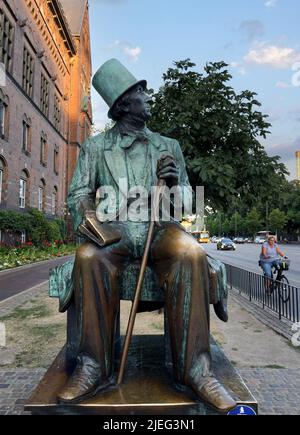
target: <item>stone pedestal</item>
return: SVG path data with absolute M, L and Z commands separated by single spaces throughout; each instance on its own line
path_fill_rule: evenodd
M 170 371 L 165 368 L 164 336 L 157 336 L 134 336 L 131 344 L 124 383 L 118 387 L 112 387 L 87 400 L 77 404 L 66 405 L 57 403 L 56 396 L 68 378 L 68 374 L 66 366 L 65 347 L 59 354 L 51 366 L 25 406 L 25 410 L 29 411 L 33 414 L 85 414 L 108 415 L 209 415 L 217 413 L 208 406 L 200 402 L 189 388 L 179 388 L 174 384 Z M 237 400 L 238 404 L 251 406 L 257 413 L 257 403 L 246 385 L 215 342 L 212 340 L 211 346 L 212 350 L 214 372 L 218 378 Z

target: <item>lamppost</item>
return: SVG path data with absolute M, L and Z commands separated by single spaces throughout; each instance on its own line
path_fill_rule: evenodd
M 266 201 L 266 231 L 269 231 L 269 210 L 268 201 Z

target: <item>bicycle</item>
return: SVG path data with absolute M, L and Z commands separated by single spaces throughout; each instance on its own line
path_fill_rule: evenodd
M 274 291 L 278 290 L 279 296 L 283 303 L 287 303 L 290 298 L 290 287 L 289 282 L 287 278 L 282 272 L 289 270 L 290 264 L 290 259 L 285 258 L 278 261 L 278 263 L 273 266 L 272 271 L 272 278 L 266 278 L 271 281 L 268 288 L 267 281 L 265 281 L 265 290 L 267 294 L 272 295 Z M 259 262 L 260 267 L 262 262 Z M 276 274 L 277 271 L 277 276 Z

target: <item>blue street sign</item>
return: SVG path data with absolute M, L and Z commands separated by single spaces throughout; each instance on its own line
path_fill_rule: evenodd
M 228 413 L 227 415 L 257 415 L 255 411 L 250 406 L 244 405 L 240 405 L 238 406 L 229 412 Z

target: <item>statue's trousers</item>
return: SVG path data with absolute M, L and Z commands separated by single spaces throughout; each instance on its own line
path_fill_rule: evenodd
M 177 223 L 167 223 L 156 229 L 151 248 L 149 264 L 157 275 L 159 283 L 165 291 L 165 308 L 167 315 L 175 379 L 183 384 L 187 383 L 190 376 L 201 376 L 210 374 L 211 361 L 209 339 L 209 268 L 205 252 L 195 239 L 189 235 Z M 77 354 L 90 355 L 100 366 L 101 378 L 106 378 L 112 375 L 114 354 L 114 340 L 120 304 L 119 285 L 125 266 L 142 255 L 143 240 L 134 237 L 126 223 L 115 224 L 121 229 L 123 236 L 121 241 L 104 249 L 86 241 L 77 251 L 73 275 L 74 289 L 74 299 L 79 337 Z M 147 230 L 144 223 L 143 232 L 146 238 Z

